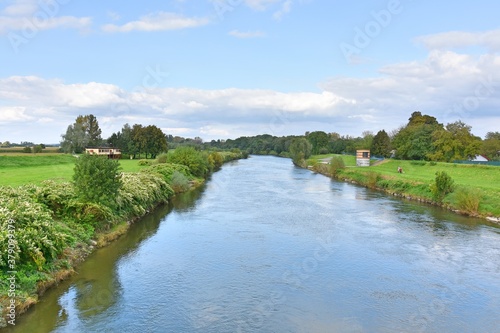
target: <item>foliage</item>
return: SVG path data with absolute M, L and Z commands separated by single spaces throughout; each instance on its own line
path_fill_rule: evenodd
M 141 166 L 149 166 L 154 165 L 155 162 L 151 160 L 143 159 L 142 159 L 138 161 L 138 165 Z
M 481 154 L 485 155 L 487 157 L 491 160 L 500 160 L 500 132 L 488 132 L 485 139 L 482 143 L 481 150 Z
M 311 149 L 311 153 L 315 155 L 320 153 L 321 150 L 326 148 L 328 146 L 329 140 L 328 136 L 325 132 L 321 131 L 316 131 L 307 135 L 307 139 L 311 144 L 312 148 Z M 309 157 L 304 157 L 307 158 Z
M 33 147 L 33 153 L 40 153 L 44 150 L 43 149 L 41 145 L 37 145 Z
M 164 179 L 159 175 L 155 173 L 141 172 L 137 173 L 126 173 L 121 175 L 121 180 L 123 185 L 119 190 L 117 197 L 117 202 L 118 210 L 122 215 L 139 216 L 143 215 L 147 210 L 160 203 L 167 202 L 168 199 L 174 192 Z
M 184 192 L 188 190 L 190 186 L 189 187 L 189 182 L 187 178 L 182 173 L 178 171 L 174 171 L 171 178 L 170 185 L 176 194 L 177 193 Z
M 455 200 L 457 205 L 459 209 L 471 214 L 475 214 L 478 212 L 482 195 L 478 189 L 471 188 L 467 188 L 462 186 L 455 191 Z
M 222 154 L 218 152 L 211 152 L 208 156 L 208 158 L 207 158 L 210 170 L 217 170 L 222 166 L 224 162 L 224 158 Z
M 66 235 L 58 230 L 53 222 L 50 211 L 43 205 L 35 201 L 33 194 L 36 190 L 32 186 L 19 187 L 21 188 L 4 187 L 0 187 L 0 258 L 0 265 L 2 269 L 5 269 L 8 262 L 8 246 L 9 242 L 8 231 L 8 222 L 13 220 L 14 233 L 14 237 L 10 243 L 14 245 L 14 251 L 10 253 L 15 257 L 16 265 L 24 265 L 33 266 L 40 270 L 47 261 L 55 259 L 62 251 L 66 245 Z
M 199 177 L 205 177 L 208 175 L 209 167 L 208 161 L 201 152 L 192 147 L 186 146 L 177 148 L 171 155 L 168 155 L 168 162 L 187 166 L 193 175 Z
M 156 159 L 156 162 L 159 163 L 167 163 L 168 158 L 168 154 L 167 153 L 163 153 L 159 155 L 158 155 Z
M 94 115 L 90 114 L 85 116 L 80 115 L 76 118 L 75 123 L 68 126 L 66 133 L 62 135 L 61 147 L 64 152 L 69 153 L 82 153 L 87 146 L 96 146 L 100 145 L 102 141 L 101 134 L 101 130 L 99 127 L 98 121 Z
M 444 171 L 437 171 L 436 174 L 435 180 L 433 184 L 432 183 L 430 189 L 434 200 L 438 202 L 442 202 L 444 198 L 447 194 L 452 193 L 454 189 L 454 182 L 450 176 Z
M 457 121 L 446 125 L 446 129 L 442 129 L 436 130 L 433 134 L 433 140 L 434 152 L 428 154 L 428 158 L 435 161 L 440 161 L 451 162 L 455 160 L 468 160 L 479 154 L 481 143 L 480 139 L 472 135 L 471 131 L 471 127 L 461 121 Z
M 117 194 L 122 184 L 119 174 L 119 162 L 105 157 L 96 156 L 92 156 L 88 154 L 83 154 L 77 161 L 75 165 L 73 180 L 75 185 L 75 195 L 84 202 L 99 203 L 110 208 L 114 208 Z
M 173 163 L 166 163 L 162 164 L 157 164 L 149 167 L 145 169 L 141 170 L 141 172 L 160 175 L 165 182 L 170 183 L 172 179 L 172 176 L 176 170 L 177 171 L 184 175 L 188 180 L 193 179 L 193 176 L 187 166 Z
M 304 138 L 298 138 L 300 139 L 296 139 L 291 143 L 290 148 L 290 154 L 293 161 L 295 165 L 301 165 L 304 161 L 304 160 L 309 158 L 311 156 L 312 146 L 310 142 Z
M 336 177 L 341 170 L 345 168 L 345 164 L 343 159 L 339 156 L 335 156 L 330 160 L 329 167 L 329 171 L 332 176 Z
M 377 182 L 379 179 L 379 174 L 373 171 L 368 171 L 366 174 L 366 178 L 365 185 L 370 188 L 376 188 Z
M 390 157 L 391 153 L 391 141 L 389 135 L 387 134 L 385 130 L 380 130 L 373 138 L 372 144 L 370 148 L 370 149 L 373 156 L 382 156 L 386 158 Z
M 32 149 L 29 147 L 24 147 L 23 150 L 24 153 L 32 153 Z

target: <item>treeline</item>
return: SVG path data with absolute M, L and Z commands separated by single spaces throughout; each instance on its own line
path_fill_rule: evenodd
M 424 115 L 420 112 L 413 112 L 406 125 L 389 132 L 383 129 L 374 134 L 366 130 L 361 137 L 343 136 L 335 132 L 329 133 L 321 131 L 307 132 L 302 136 L 291 136 L 277 137 L 269 135 L 261 135 L 250 137 L 242 137 L 232 140 L 213 140 L 203 145 L 223 149 L 238 148 L 251 154 L 265 154 L 290 157 L 300 160 L 299 153 L 306 158 L 312 154 L 354 154 L 357 149 L 371 149 L 372 155 L 384 157 L 392 157 L 405 160 L 420 160 L 450 162 L 457 160 L 469 160 L 478 155 L 483 155 L 491 160 L 500 160 L 500 132 L 489 132 L 484 140 L 472 133 L 470 126 L 461 121 L 457 121 L 446 125 L 439 123 L 435 117 Z

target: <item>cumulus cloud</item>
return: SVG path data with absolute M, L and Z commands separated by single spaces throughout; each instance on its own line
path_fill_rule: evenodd
M 29 135 L 39 135 L 40 131 L 45 131 L 50 140 L 37 139 L 33 141 L 57 142 L 60 135 L 78 115 L 92 113 L 97 116 L 105 136 L 119 130 L 124 123 L 155 124 L 170 134 L 186 136 L 200 136 L 207 140 L 265 133 L 277 135 L 301 134 L 308 130 L 336 131 L 342 134 L 359 135 L 365 130 L 377 131 L 383 129 L 390 131 L 405 123 L 412 112 L 417 110 L 437 117 L 440 122 L 449 123 L 460 119 L 473 126 L 473 133 L 481 136 L 490 131 L 498 130 L 498 124 L 491 119 L 497 119 L 500 106 L 500 55 L 486 54 L 478 56 L 466 55 L 450 51 L 433 50 L 425 60 L 392 64 L 381 68 L 378 76 L 370 78 L 332 78 L 322 83 L 318 92 L 282 92 L 273 90 L 232 88 L 212 90 L 188 88 L 161 88 L 125 90 L 115 85 L 95 82 L 71 84 L 55 79 L 46 79 L 34 76 L 16 76 L 0 79 L 0 134 L 13 133 L 14 128 L 27 130 L 21 140 L 30 140 Z M 15 140 L 3 136 L 0 140 Z
M 430 50 L 434 50 L 438 49 L 441 50 L 461 48 L 473 46 L 479 46 L 484 47 L 491 51 L 495 52 L 500 50 L 500 29 L 481 32 L 474 32 L 454 31 L 428 35 L 416 38 L 416 42 L 423 45 Z
M 228 33 L 231 36 L 238 38 L 246 39 L 247 38 L 256 38 L 265 37 L 265 33 L 264 33 L 260 31 L 248 31 L 244 32 L 237 30 L 233 30 Z
M 67 28 L 84 30 L 89 28 L 92 22 L 91 17 L 58 16 L 61 4 L 55 2 L 51 4 L 47 4 L 34 0 L 15 0 L 0 13 L 0 35 L 22 30 L 26 29 L 30 31 L 36 31 L 60 28 Z
M 153 13 L 143 16 L 138 20 L 129 22 L 122 25 L 108 24 L 103 26 L 102 30 L 109 33 L 139 31 L 162 31 L 175 30 L 198 27 L 210 23 L 209 18 L 191 18 L 182 16 L 178 14 L 167 12 L 156 12 L 158 13 Z

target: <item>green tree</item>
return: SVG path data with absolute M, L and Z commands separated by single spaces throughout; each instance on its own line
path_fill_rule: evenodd
M 116 207 L 116 198 L 122 185 L 121 177 L 119 171 L 120 167 L 118 161 L 98 156 L 94 156 L 87 154 L 82 154 L 77 160 L 75 165 L 73 179 L 76 195 L 84 202 L 95 203 L 103 205 L 112 209 Z
M 315 155 L 320 154 L 320 153 L 322 149 L 326 149 L 328 148 L 329 138 L 327 134 L 325 132 L 321 131 L 316 131 L 307 135 L 307 140 L 311 143 L 312 147 L 311 152 Z
M 389 136 L 386 132 L 385 130 L 380 130 L 373 138 L 373 139 L 371 147 L 371 151 L 372 155 L 381 156 L 385 157 L 386 158 L 390 157 L 391 153 L 391 141 Z
M 438 123 L 436 118 L 427 115 L 423 115 L 419 112 L 413 112 L 407 125 L 399 130 L 395 135 L 393 141 L 393 146 L 396 150 L 396 156 L 401 159 L 418 160 L 424 160 L 428 158 L 428 156 L 434 152 L 435 148 L 433 144 L 433 134 L 435 131 L 443 129 L 442 124 Z
M 68 126 L 66 133 L 62 135 L 61 147 L 64 152 L 69 153 L 82 153 L 87 146 L 98 146 L 102 143 L 101 132 L 96 117 L 91 114 L 84 116 L 80 115 L 76 118 L 75 123 Z
M 144 150 L 146 154 L 146 159 L 150 153 L 150 157 L 154 159 L 157 155 L 161 153 L 165 153 L 168 151 L 168 147 L 166 137 L 162 130 L 154 125 L 150 125 L 145 127 L 142 133 L 145 137 L 145 143 Z
M 471 132 L 471 127 L 460 121 L 455 121 L 457 122 L 447 124 L 445 129 L 436 130 L 433 134 L 433 140 L 434 152 L 428 154 L 429 159 L 439 161 L 451 162 L 455 160 L 469 160 L 479 154 L 481 147 L 481 140 L 473 135 Z
M 291 144 L 289 150 L 290 148 L 290 154 L 294 164 L 298 165 L 302 165 L 305 159 L 309 158 L 311 156 L 312 146 L 310 142 L 307 139 L 303 138 L 296 138 Z
M 482 143 L 481 150 L 481 154 L 482 154 L 491 160 L 500 160 L 500 132 L 488 132 L 485 139 Z

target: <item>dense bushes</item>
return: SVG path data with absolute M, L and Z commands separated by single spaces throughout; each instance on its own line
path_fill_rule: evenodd
M 172 154 L 168 155 L 167 162 L 172 163 L 179 164 L 187 166 L 193 175 L 199 177 L 203 178 L 207 176 L 209 171 L 209 166 L 208 159 L 204 158 L 203 154 L 199 151 L 198 151 L 193 147 L 187 146 L 176 148 Z
M 334 156 L 330 161 L 329 165 L 329 169 L 330 173 L 333 177 L 336 177 L 340 171 L 344 169 L 345 168 L 345 164 L 343 159 L 339 156 Z
M 453 192 L 454 188 L 454 182 L 451 178 L 446 172 L 442 171 L 436 172 L 436 177 L 434 182 L 431 186 L 430 189 L 433 195 L 433 199 L 437 202 L 441 203 L 446 195 Z

